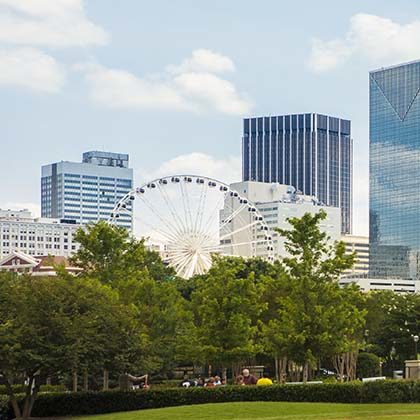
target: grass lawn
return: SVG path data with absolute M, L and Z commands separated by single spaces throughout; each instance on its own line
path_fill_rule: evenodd
M 186 420 L 194 419 L 231 420 L 250 420 L 313 419 L 347 420 L 368 419 L 389 419 L 396 420 L 400 419 L 415 420 L 420 420 L 420 404 L 345 404 L 311 403 L 242 402 L 244 403 L 223 403 L 198 405 L 136 411 L 84 417 L 78 417 L 77 420 Z

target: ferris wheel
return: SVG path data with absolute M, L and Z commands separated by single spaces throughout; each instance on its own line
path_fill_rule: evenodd
M 127 193 L 115 206 L 111 215 L 111 221 L 134 221 L 133 233 L 136 237 L 144 239 L 147 246 L 159 252 L 166 263 L 173 267 L 179 276 L 187 278 L 197 274 L 204 274 L 210 269 L 212 262 L 212 254 L 216 254 L 247 257 L 261 257 L 268 260 L 273 260 L 273 243 L 272 234 L 264 218 L 255 205 L 228 185 L 212 178 L 193 175 L 175 175 L 155 179 Z

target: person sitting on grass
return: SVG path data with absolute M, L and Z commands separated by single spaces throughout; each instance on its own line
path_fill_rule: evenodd
M 264 373 L 262 377 L 258 379 L 256 386 L 268 386 L 273 385 L 273 384 L 272 380 L 268 377 L 268 375 Z

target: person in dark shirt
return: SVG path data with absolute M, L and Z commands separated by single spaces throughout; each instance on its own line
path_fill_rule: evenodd
M 250 374 L 249 370 L 247 369 L 243 369 L 243 383 L 246 385 L 255 385 L 257 384 L 257 380 L 255 376 Z

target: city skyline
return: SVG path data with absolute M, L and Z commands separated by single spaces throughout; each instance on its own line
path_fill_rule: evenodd
M 52 2 L 0 1 L 0 66 L 5 69 L 0 78 L 3 118 L 0 134 L 2 149 L 11 151 L 0 155 L 0 177 L 14 181 L 1 185 L 0 207 L 28 207 L 39 212 L 40 166 L 63 159 L 75 161 L 84 150 L 123 151 L 131 156 L 137 184 L 152 177 L 177 172 L 193 172 L 218 178 L 226 182 L 241 181 L 240 155 L 243 118 L 253 115 L 276 115 L 315 111 L 351 120 L 354 142 L 354 234 L 368 234 L 368 73 L 371 69 L 420 58 L 420 46 L 405 41 L 420 35 L 420 7 L 406 1 L 400 3 L 372 1 L 368 5 L 360 1 L 339 5 L 331 1 L 305 5 L 304 15 L 298 5 L 267 1 L 265 8 L 255 9 L 250 2 L 215 2 L 198 6 L 194 2 L 183 0 L 174 5 L 164 0 L 145 5 L 127 0 L 117 9 L 111 0 L 71 0 Z

